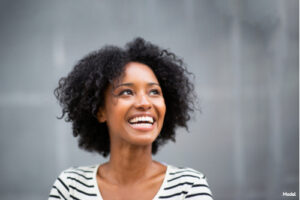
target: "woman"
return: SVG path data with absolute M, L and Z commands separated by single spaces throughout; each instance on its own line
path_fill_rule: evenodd
M 185 68 L 182 61 L 173 54 L 139 38 L 127 44 L 125 49 L 112 46 L 107 46 L 98 51 L 91 53 L 80 61 L 78 63 L 67 77 L 61 79 L 58 86 L 55 90 L 55 94 L 63 109 L 62 117 L 67 114 L 66 121 L 72 122 L 73 135 L 79 137 L 79 146 L 85 150 L 97 152 L 105 157 L 110 154 L 109 162 L 93 166 L 70 168 L 62 172 L 56 180 L 50 193 L 49 199 L 102 199 L 106 200 L 117 199 L 127 200 L 143 199 L 147 200 L 154 199 L 201 199 L 211 200 L 212 196 L 204 175 L 190 168 L 179 168 L 152 160 L 152 154 L 156 153 L 159 147 L 169 140 L 175 141 L 175 129 L 179 126 L 187 128 L 187 122 L 190 118 L 189 112 L 194 110 L 193 98 L 194 100 L 193 87 L 188 78 L 189 73 Z

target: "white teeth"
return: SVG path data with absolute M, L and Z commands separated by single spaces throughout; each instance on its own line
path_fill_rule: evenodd
M 132 124 L 132 126 L 137 127 L 142 127 L 147 128 L 152 126 L 152 124 L 146 123 L 138 123 L 136 124 Z
M 155 120 L 151 117 L 147 116 L 143 116 L 141 117 L 136 117 L 132 119 L 129 120 L 130 123 L 144 122 L 153 123 L 154 121 Z

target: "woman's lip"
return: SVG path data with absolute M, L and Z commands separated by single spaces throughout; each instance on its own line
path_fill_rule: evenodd
M 143 131 L 150 131 L 154 129 L 154 125 L 156 122 L 155 122 L 153 124 L 145 123 L 137 124 L 133 124 L 127 123 L 131 126 L 130 127 L 136 130 Z

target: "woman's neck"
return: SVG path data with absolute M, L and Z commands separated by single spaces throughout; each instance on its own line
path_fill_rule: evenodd
M 106 171 L 108 178 L 116 184 L 121 184 L 123 185 L 136 183 L 150 176 L 150 174 L 153 168 L 154 162 L 153 164 L 152 157 L 151 146 L 140 147 L 131 147 L 133 146 L 125 148 L 111 148 L 110 159 L 106 166 Z

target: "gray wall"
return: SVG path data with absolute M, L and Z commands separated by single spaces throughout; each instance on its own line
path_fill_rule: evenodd
M 184 1 L 166 0 L 136 1 L 56 0 L 49 1 L 33 0 L 22 1 L 0 0 L 0 24 L 1 28 L 0 47 L 0 178 L 0 199 L 10 200 L 15 199 L 31 200 L 46 199 L 54 180 L 60 171 L 70 166 L 93 164 L 106 161 L 98 155 L 78 150 L 76 139 L 72 137 L 70 125 L 56 118 L 60 113 L 60 109 L 52 93 L 60 77 L 68 73 L 77 60 L 89 52 L 108 44 L 123 45 L 138 35 L 163 47 L 168 48 L 182 57 L 189 68 L 196 76 L 195 83 L 203 113 L 196 113 L 194 118 L 190 123 L 190 132 L 179 129 L 176 144 L 170 142 L 159 152 L 155 159 L 179 166 L 189 166 L 205 173 L 216 199 L 229 200 L 271 200 L 284 199 L 281 192 L 298 192 L 299 179 L 298 98 L 298 43 L 298 0 L 192 0 Z

